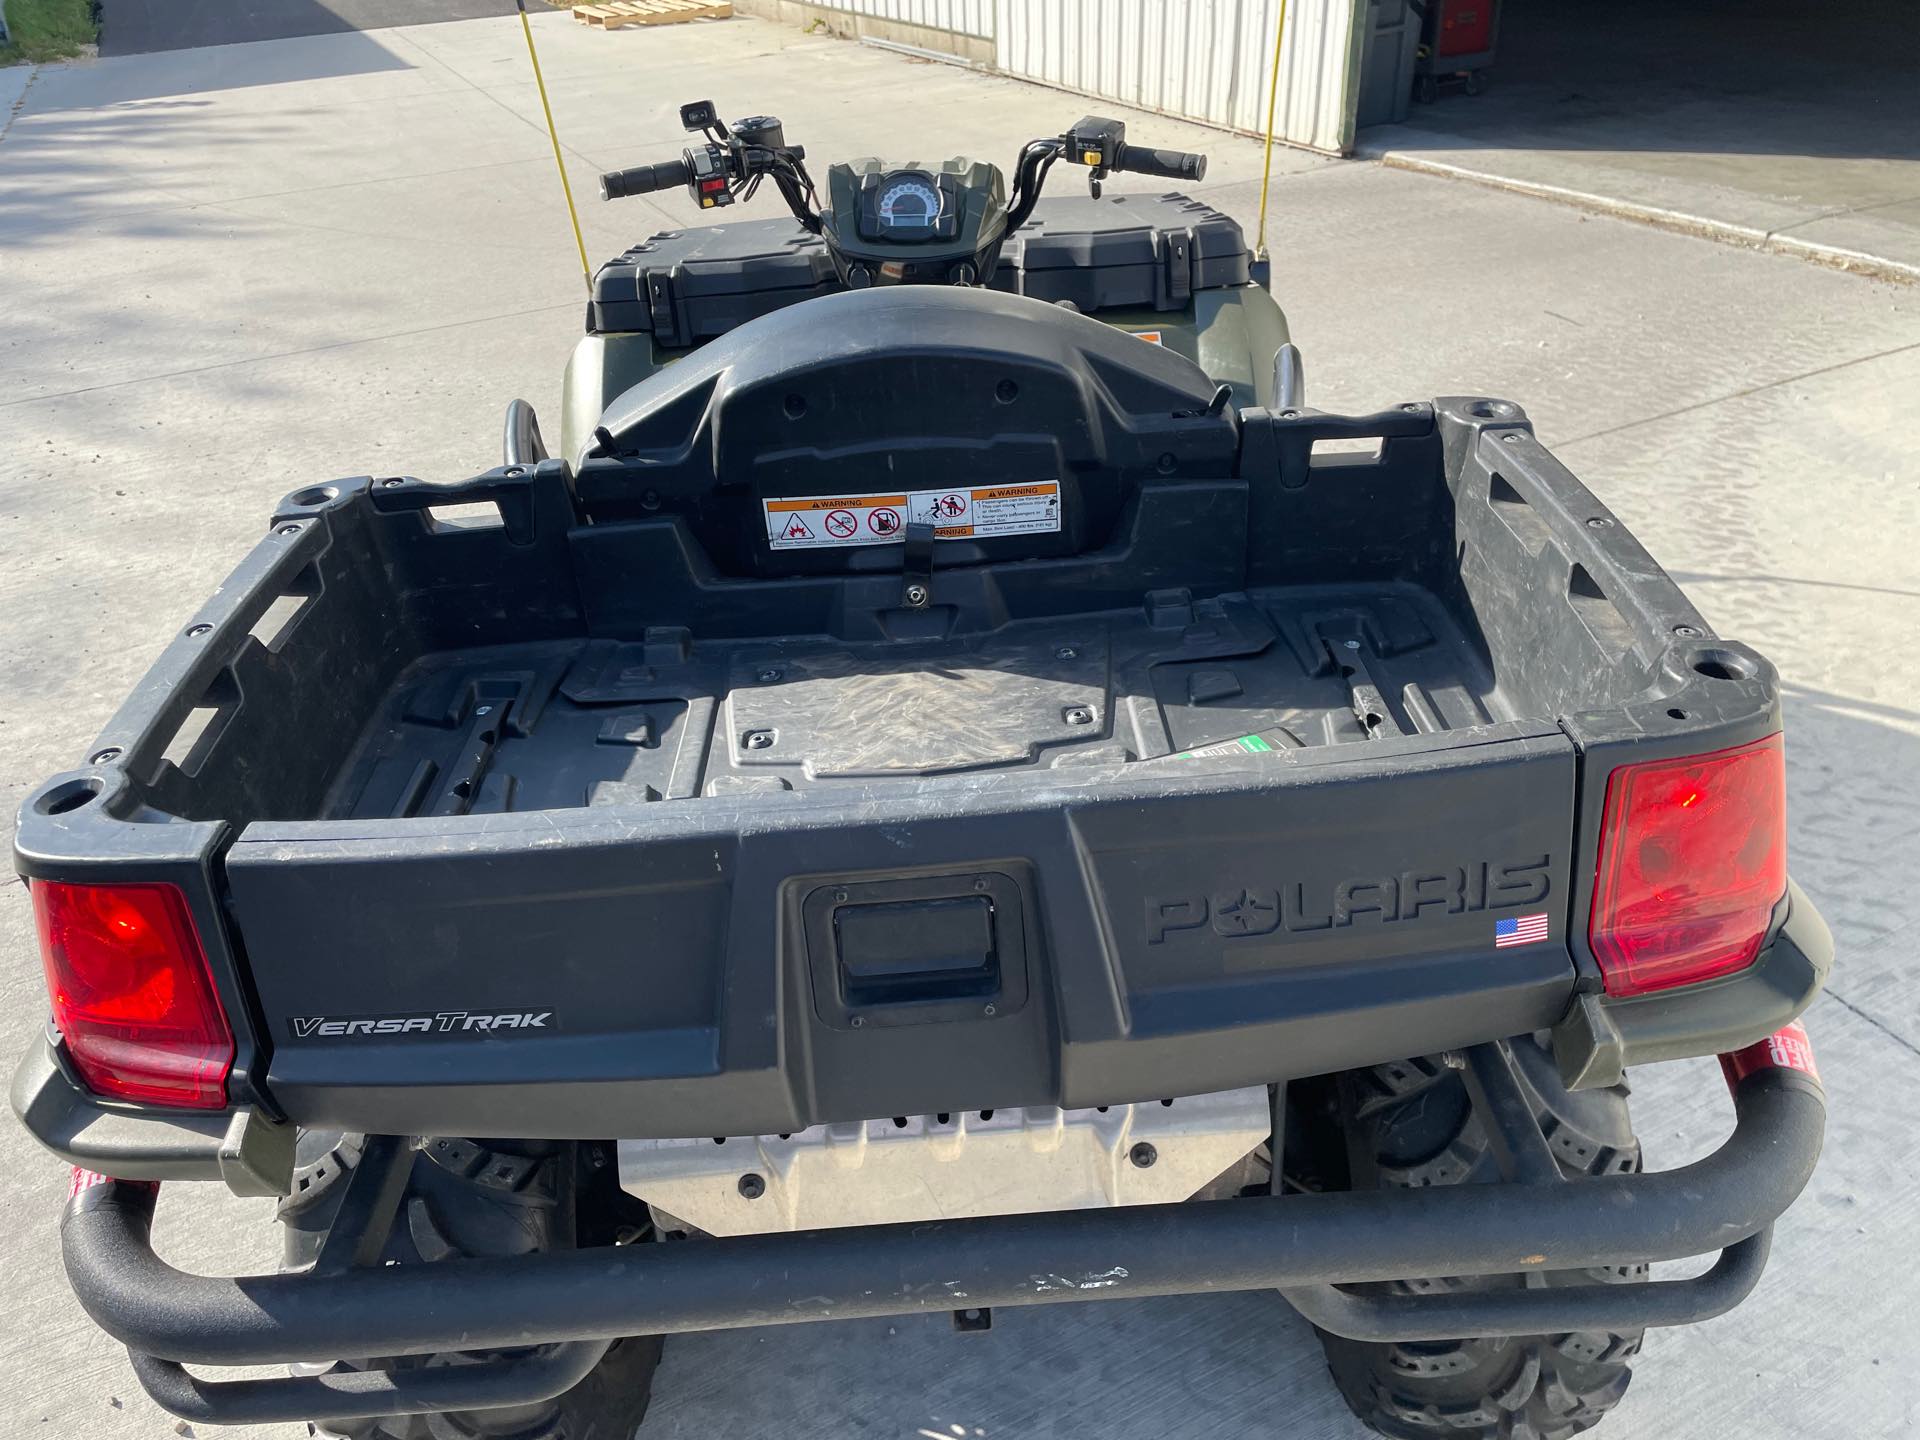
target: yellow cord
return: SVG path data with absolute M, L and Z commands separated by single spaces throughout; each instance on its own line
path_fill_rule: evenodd
M 1275 135 L 1275 113 L 1282 48 L 1284 41 L 1287 10 L 1287 0 L 1280 0 L 1280 6 L 1270 79 L 1265 138 L 1265 147 L 1256 244 L 1256 259 L 1267 259 L 1266 230 L 1272 152 Z
M 523 0 L 516 0 L 535 77 L 577 247 L 584 280 L 590 293 L 592 285 L 591 269 L 585 249 L 577 213 L 534 42 Z

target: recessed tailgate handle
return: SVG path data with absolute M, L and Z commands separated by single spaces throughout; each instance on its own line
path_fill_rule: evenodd
M 988 895 L 844 906 L 834 912 L 834 940 L 839 981 L 845 1003 L 854 1007 L 993 995 L 1000 988 L 1000 958 L 996 941 L 994 907 Z

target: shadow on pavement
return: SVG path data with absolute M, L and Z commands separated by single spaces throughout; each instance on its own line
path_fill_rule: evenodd
M 41 69 L 23 107 L 21 119 L 55 110 L 99 108 L 231 90 L 269 87 L 305 81 L 414 70 L 418 68 L 377 41 L 344 27 L 342 33 L 304 45 L 268 45 L 246 48 L 217 47 L 177 51 L 156 57 L 136 67 L 109 64 L 45 66 Z M 8 134 L 9 149 L 1 152 L 0 181 L 11 171 L 19 120 Z
M 57 111 L 29 111 L 30 124 L 20 126 L 0 155 L 0 257 L 9 251 L 58 247 L 68 235 L 107 227 L 128 243 L 181 235 L 195 228 L 191 215 L 180 209 L 152 203 L 164 191 L 169 153 L 189 147 L 197 153 L 252 146 L 279 127 L 268 117 L 246 134 L 212 123 L 210 100 L 184 96 L 132 105 Z M 124 289 L 127 277 L 102 276 L 103 290 Z
M 102 0 L 100 49 L 103 56 L 115 56 L 505 15 L 515 12 L 514 0 L 405 0 L 400 6 L 386 0 L 214 0 Z

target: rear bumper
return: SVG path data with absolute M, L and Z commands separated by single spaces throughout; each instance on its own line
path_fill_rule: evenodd
M 1584 992 L 1553 1029 L 1553 1045 L 1563 1081 L 1573 1090 L 1617 1083 L 1627 1067 L 1738 1049 L 1787 1025 L 1803 1012 L 1824 985 L 1835 955 L 1829 926 L 1799 886 L 1790 881 L 1777 928 L 1751 967 L 1707 984 L 1622 999 Z
M 246 1105 L 229 1112 L 146 1109 L 105 1101 L 89 1093 L 69 1071 L 53 1038 L 42 1034 L 32 1041 L 14 1071 L 10 1096 L 13 1109 L 31 1135 L 63 1160 L 81 1169 L 134 1181 L 220 1180 L 236 1195 L 266 1197 L 287 1194 L 293 1163 L 297 1128 Z
M 1185 1293 L 1277 1289 L 1319 1326 L 1365 1339 L 1528 1333 L 1683 1324 L 1724 1312 L 1751 1290 L 1764 1263 L 1771 1225 L 1805 1186 L 1819 1153 L 1826 1109 L 1818 1082 L 1761 1043 L 1731 1069 L 1737 1127 L 1719 1151 L 1680 1170 L 1562 1182 L 1541 1155 L 1539 1131 L 1508 1135 L 1509 1180 L 1465 1188 L 1274 1196 L 1213 1203 L 1057 1213 L 548 1253 L 530 1257 L 238 1278 L 188 1276 L 157 1258 L 148 1240 L 157 1187 L 104 1180 L 78 1192 L 61 1228 L 68 1277 L 89 1316 L 133 1351 L 141 1383 L 168 1409 L 205 1423 L 404 1413 L 528 1402 L 569 1389 L 614 1337 Z M 1589 1285 L 1427 1296 L 1354 1294 L 1336 1287 L 1426 1275 L 1512 1274 L 1683 1258 L 1724 1251 L 1706 1276 L 1630 1286 Z M 180 1367 L 290 1362 L 335 1355 L 390 1356 L 522 1349 L 472 1365 L 268 1381 L 204 1382 Z M 1483 1110 L 1503 1129 L 1497 1097 Z M 1497 1046 L 1468 1057 L 1478 1067 Z
M 1833 941 L 1825 922 L 1798 886 L 1790 884 L 1779 927 L 1753 966 L 1710 984 L 1622 1001 L 1587 992 L 1568 1000 L 1557 985 L 1514 992 L 1478 992 L 1470 1009 L 1459 995 L 1307 1015 L 1289 1027 L 1320 1031 L 1311 1048 L 1296 1039 L 1278 1047 L 1299 1074 L 1361 1065 L 1370 1052 L 1375 1058 L 1470 1045 L 1492 1034 L 1515 1033 L 1553 1023 L 1553 1044 L 1564 1082 L 1576 1089 L 1617 1082 L 1624 1067 L 1738 1049 L 1793 1021 L 1814 1000 L 1833 963 Z M 239 1195 L 284 1195 L 292 1173 L 295 1124 L 246 1105 L 229 1113 L 173 1112 L 111 1104 L 89 1094 L 63 1064 L 54 1040 L 44 1035 L 33 1038 L 11 1079 L 11 1105 L 33 1137 L 69 1164 L 124 1180 L 220 1180 Z M 1108 1064 L 1136 1072 L 1158 1064 L 1185 1081 L 1170 1081 L 1171 1093 L 1200 1093 L 1195 1064 L 1209 1057 L 1203 1039 L 1184 1035 L 1123 1041 Z M 731 1130 L 717 1126 L 699 1133 L 770 1133 L 857 1113 L 850 1110 L 825 1117 L 805 1116 Z M 319 1128 L 423 1133 L 411 1126 L 384 1127 L 358 1111 Z M 930 1097 L 921 1107 L 890 1096 L 908 1114 L 974 1108 Z M 1032 1103 L 1039 1092 L 1028 1089 L 993 1099 L 997 1107 Z M 496 1123 L 481 1127 L 489 1133 L 531 1136 L 543 1130 Z M 1278 1077 L 1269 1069 L 1233 1083 L 1266 1083 Z M 1381 1050 L 1382 1035 L 1404 1049 Z M 469 1127 L 424 1133 L 476 1133 Z M 1115 1098 L 1095 1093 L 1086 1104 Z

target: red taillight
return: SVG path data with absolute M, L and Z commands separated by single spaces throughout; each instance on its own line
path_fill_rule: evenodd
M 181 890 L 165 884 L 107 885 L 38 881 L 31 886 L 54 1022 L 83 1081 L 101 1096 L 181 1107 L 216 1109 L 226 1104 L 225 1081 L 234 1053 L 231 1031 L 215 994 L 208 963 Z
M 1699 756 L 1626 765 L 1612 771 L 1607 789 L 1588 939 L 1610 995 L 1630 996 L 1703 981 L 1740 970 L 1755 960 L 1773 911 L 1786 891 L 1784 766 L 1781 737 L 1777 734 L 1738 748 Z

